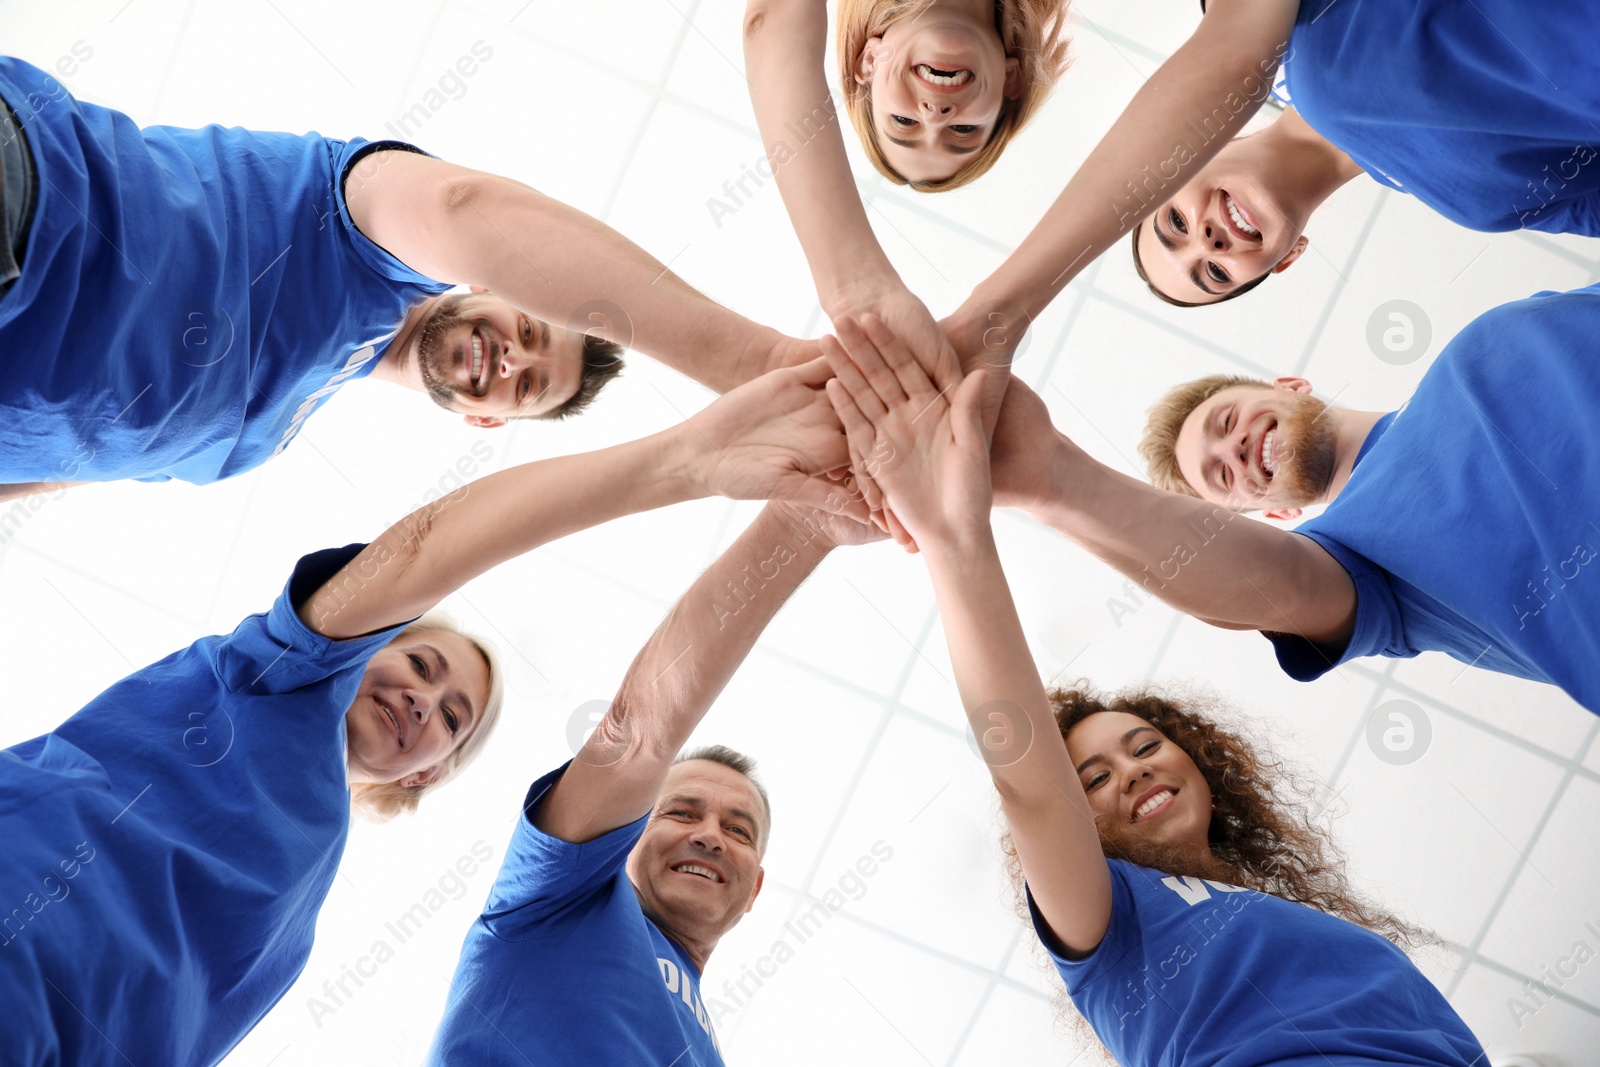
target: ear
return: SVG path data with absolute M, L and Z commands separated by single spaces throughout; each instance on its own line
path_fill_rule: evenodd
M 1022 95 L 1023 83 L 1020 60 L 1014 57 L 1006 57 L 1006 71 L 1003 86 L 1003 96 L 1007 99 L 1017 99 Z
M 439 778 L 443 770 L 438 764 L 419 771 L 411 773 L 400 780 L 398 784 L 405 787 L 429 786 L 435 783 Z
M 869 37 L 864 44 L 861 52 L 858 56 L 854 65 L 854 77 L 857 84 L 865 85 L 870 83 L 876 62 L 885 57 L 881 54 L 886 47 L 880 37 Z
M 1285 255 L 1272 270 L 1272 273 L 1280 273 L 1297 261 L 1309 245 L 1308 239 L 1302 234 L 1296 241 L 1293 247 Z
M 755 882 L 755 888 L 748 903 L 744 913 L 748 914 L 753 908 L 755 901 L 759 895 L 764 881 L 764 867 L 760 867 L 757 871 Z
M 483 295 L 489 294 L 492 291 L 486 287 L 475 285 L 470 285 L 469 290 L 473 293 Z
M 1312 393 L 1312 384 L 1306 379 L 1298 377 L 1286 376 L 1275 379 L 1273 384 L 1276 389 L 1307 394 Z
M 1264 517 L 1278 521 L 1291 521 L 1298 518 L 1302 513 L 1302 509 L 1298 507 L 1291 507 L 1293 508 L 1276 509 L 1263 512 Z
M 506 419 L 499 417 L 475 415 L 464 415 L 463 419 L 466 424 L 475 428 L 494 429 L 502 427 L 506 424 Z

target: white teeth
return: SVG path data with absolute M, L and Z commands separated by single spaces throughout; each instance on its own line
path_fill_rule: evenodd
M 948 75 L 936 74 L 933 68 L 927 64 L 917 64 L 914 69 L 919 76 L 933 84 L 948 86 L 954 86 L 963 85 L 973 77 L 972 72 L 968 70 L 960 70 Z
M 1224 193 L 1225 205 L 1231 219 L 1240 230 L 1251 237 L 1260 237 L 1260 232 L 1246 221 L 1242 213 L 1231 196 Z
M 471 372 L 471 379 L 476 384 L 479 380 L 483 359 L 483 352 L 481 339 L 475 334 L 471 338 L 472 361 Z
M 397 744 L 403 746 L 403 740 L 398 722 L 392 712 L 386 707 L 380 703 L 379 705 L 380 709 L 389 720 L 395 731 Z
M 1175 795 L 1171 790 L 1165 790 L 1153 796 L 1138 808 L 1134 815 L 1136 819 L 1144 817 Z
M 1275 454 L 1275 441 L 1276 427 L 1272 430 L 1267 432 L 1263 443 L 1262 456 L 1262 464 L 1264 469 L 1269 476 L 1275 475 L 1277 471 L 1277 460 Z
M 673 869 L 680 873 L 687 873 L 697 875 L 716 882 L 720 879 L 715 872 L 707 868 L 689 864 L 685 864 Z

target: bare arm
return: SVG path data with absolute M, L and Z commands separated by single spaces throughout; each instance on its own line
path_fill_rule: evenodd
M 709 494 L 751 499 L 785 496 L 821 504 L 837 496 L 837 485 L 814 475 L 842 466 L 848 458 L 843 435 L 822 389 L 830 371 L 820 359 L 807 367 L 776 371 L 724 397 L 683 424 L 647 438 L 595 452 L 526 464 L 484 477 L 402 519 L 361 552 L 300 607 L 300 616 L 312 629 L 333 638 L 347 638 L 376 631 L 422 614 L 462 585 L 500 563 L 544 543 L 619 516 Z
M 790 339 L 742 317 L 693 289 L 642 249 L 610 227 L 519 182 L 406 151 L 377 151 L 362 159 L 347 178 L 346 195 L 351 215 L 361 232 L 417 272 L 446 283 L 484 286 L 529 314 L 553 324 L 599 334 L 663 362 L 720 393 L 738 387 L 777 362 L 774 356 Z
M 1297 0 L 1212 0 L 1196 32 L 1148 80 L 1071 179 L 1046 214 L 1002 266 L 979 285 L 946 327 L 952 338 L 973 337 L 986 308 L 1015 305 L 1026 320 L 1035 319 L 1069 281 L 1140 222 L 1162 199 L 1159 189 L 1179 189 L 1245 125 L 1268 94 L 1279 62 L 1286 52 L 1299 5 Z
M 1356 594 L 1351 577 L 1335 559 L 1310 539 L 1259 522 L 1198 499 L 1162 490 L 1102 465 L 1053 428 L 1043 401 L 1019 382 L 1011 383 L 994 440 L 993 459 L 997 502 L 1022 507 L 1161 599 L 1184 612 L 1218 627 L 1295 633 L 1321 645 L 1342 644 L 1348 640 L 1355 620 Z
M 873 344 L 852 343 L 850 367 L 831 355 L 839 376 L 829 391 L 858 453 L 886 456 L 878 478 L 896 515 L 921 547 L 933 583 L 961 699 L 996 788 L 1030 889 L 1050 929 L 1068 949 L 1085 953 L 1100 944 L 1110 923 L 1111 883 L 1089 805 L 1060 736 L 1020 624 L 991 534 L 989 462 L 979 406 L 982 383 L 970 376 L 947 403 L 952 379 L 939 392 L 914 360 L 890 335 L 876 333 L 868 326 Z
M 23 499 L 38 494 L 52 493 L 87 484 L 83 482 L 32 482 L 0 485 L 0 503 Z
M 810 521 L 800 518 L 804 510 L 773 503 L 698 579 L 671 610 L 632 663 L 606 716 L 539 809 L 535 821 L 541 831 L 563 840 L 583 843 L 635 820 L 653 807 L 673 759 L 742 663 L 776 613 L 837 543 L 840 523 L 859 528 L 862 524 L 821 516 Z M 746 580 L 749 574 L 758 574 L 762 584 L 748 601 L 732 597 L 726 590 Z
M 757 122 L 779 190 L 812 272 L 823 307 L 830 316 L 860 303 L 859 293 L 904 287 L 874 235 L 849 168 L 839 117 L 823 72 L 828 18 L 823 0 L 749 0 L 744 22 L 746 68 Z

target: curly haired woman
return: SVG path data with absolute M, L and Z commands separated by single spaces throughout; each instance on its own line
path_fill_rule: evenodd
M 1272 771 L 1240 738 L 1175 705 L 1146 696 L 1104 704 L 1079 693 L 1056 693 L 1054 716 L 1022 633 L 990 529 L 990 464 L 977 403 L 986 372 L 931 382 L 911 354 L 872 317 L 840 332 L 848 353 L 829 354 L 839 378 L 827 388 L 858 454 L 894 456 L 874 473 L 900 531 L 926 557 L 962 699 L 1002 802 L 1034 925 L 1076 1004 L 1107 1048 L 1126 1067 L 1266 1067 L 1466 1066 L 1483 1063 L 1483 1049 L 1436 988 L 1384 934 L 1403 938 L 1405 927 L 1352 897 L 1344 874 L 1319 834 L 1278 803 Z

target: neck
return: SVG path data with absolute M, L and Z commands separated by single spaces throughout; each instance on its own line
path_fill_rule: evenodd
M 1281 206 L 1290 216 L 1306 219 L 1334 192 L 1364 172 L 1350 157 L 1320 135 L 1292 108 L 1259 135 L 1263 140 L 1262 148 L 1271 154 L 1270 174 Z
M 702 976 L 710 956 L 717 943 L 718 937 L 706 939 L 695 937 L 675 927 L 656 911 L 635 885 L 635 892 L 642 912 L 664 935 L 681 949 L 692 961 Z
M 432 297 L 411 308 L 394 339 L 374 365 L 369 377 L 391 382 L 415 389 L 422 388 L 417 368 L 415 346 L 422 323 L 441 298 Z
M 1327 490 L 1319 503 L 1328 503 L 1334 500 L 1347 484 L 1354 469 L 1356 458 L 1376 423 L 1386 413 L 1348 410 L 1330 407 L 1327 416 L 1334 420 L 1336 428 L 1335 461 L 1334 471 Z

